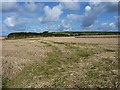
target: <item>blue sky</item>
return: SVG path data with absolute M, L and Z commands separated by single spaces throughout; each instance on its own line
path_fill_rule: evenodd
M 2 5 L 2 20 L 1 19 L 0 21 L 2 21 L 2 33 L 4 35 L 6 35 L 12 32 L 41 32 L 46 31 L 53 32 L 72 31 L 113 31 L 117 31 L 118 30 L 117 25 L 118 27 L 118 22 L 117 22 L 119 17 L 118 16 L 118 3 L 116 2 L 73 2 L 3 2 Z

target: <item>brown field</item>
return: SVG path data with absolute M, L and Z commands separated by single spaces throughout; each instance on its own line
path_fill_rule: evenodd
M 5 37 L 0 37 L 0 40 L 3 39 L 7 38 Z
M 3 87 L 16 88 L 81 88 L 85 87 L 89 88 L 93 88 L 97 87 L 102 88 L 114 88 L 119 86 L 118 79 L 118 38 L 85 38 L 65 37 L 48 37 L 44 38 L 31 38 L 25 39 L 7 40 L 3 40 L 2 47 L 3 56 L 2 54 L 3 63 L 2 61 L 3 67 Z
M 76 38 L 116 38 L 120 37 L 119 35 L 83 35 L 79 36 L 76 36 Z

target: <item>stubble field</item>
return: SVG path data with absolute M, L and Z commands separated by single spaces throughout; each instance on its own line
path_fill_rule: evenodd
M 118 79 L 118 38 L 85 38 L 65 37 L 48 37 L 44 38 L 30 38 L 26 39 L 6 40 L 2 40 L 2 51 L 3 79 L 3 87 L 16 88 L 85 88 L 85 87 L 89 88 L 93 88 L 97 87 L 102 88 L 110 88 L 117 87 L 119 86 Z

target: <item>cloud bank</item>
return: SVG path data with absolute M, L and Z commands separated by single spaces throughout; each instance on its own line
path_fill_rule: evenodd
M 117 29 L 118 24 L 117 19 L 113 22 L 105 22 L 99 20 L 99 18 L 102 14 L 109 13 L 109 14 L 118 12 L 118 3 L 116 2 L 105 2 L 107 3 L 101 2 L 95 2 L 89 3 L 82 8 L 83 7 L 83 3 L 77 2 L 60 2 L 51 6 L 50 4 L 40 3 L 30 2 L 26 2 L 22 4 L 20 3 L 15 2 L 11 2 L 7 3 L 8 2 L 3 2 L 2 4 L 2 8 L 0 9 L 3 13 L 3 24 L 2 24 L 4 28 L 3 27 L 3 32 L 13 31 L 29 31 L 27 27 L 28 27 L 33 24 L 33 25 L 36 24 L 37 26 L 35 29 L 37 30 L 44 31 L 39 28 L 41 28 L 45 30 L 54 31 L 61 31 L 70 30 L 74 30 L 75 28 L 75 25 L 73 25 L 74 27 L 72 27 L 73 21 L 75 23 L 77 23 L 78 27 L 77 25 L 76 29 L 98 29 L 111 30 Z M 94 26 L 99 25 L 96 27 Z M 40 26 L 45 26 L 43 27 Z M 119 19 L 118 20 L 119 22 Z M 38 27 L 38 30 L 37 29 Z

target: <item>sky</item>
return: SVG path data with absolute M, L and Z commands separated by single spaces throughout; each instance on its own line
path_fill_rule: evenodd
M 4 36 L 10 34 L 8 33 L 17 32 L 42 32 L 46 31 L 53 32 L 74 31 L 118 31 L 118 21 L 120 21 L 120 17 L 118 15 L 118 3 L 116 2 L 2 2 L 2 8 L 0 8 L 0 9 L 2 12 L 2 17 L 0 20 L 1 23 L 2 21 L 2 35 Z

